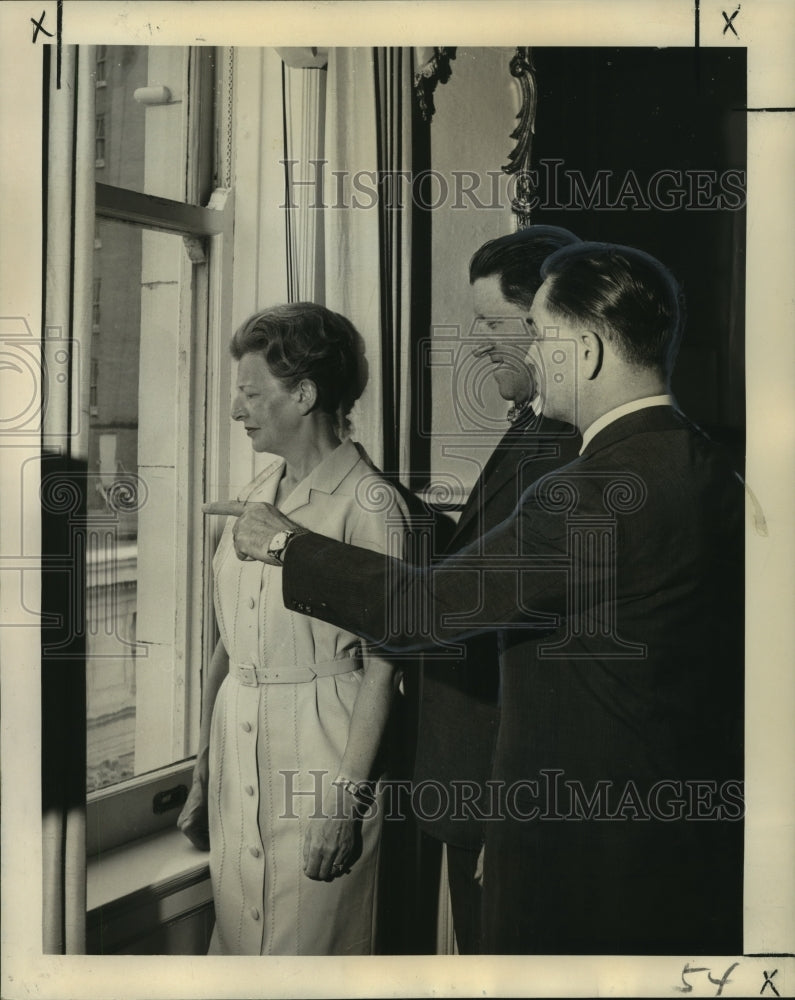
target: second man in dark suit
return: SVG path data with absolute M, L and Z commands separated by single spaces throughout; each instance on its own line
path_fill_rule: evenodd
M 463 509 L 445 554 L 456 553 L 508 517 L 517 506 L 522 493 L 532 482 L 576 457 L 580 435 L 571 425 L 542 416 L 534 381 L 515 330 L 528 314 L 541 281 L 540 269 L 545 258 L 559 248 L 579 241 L 568 230 L 547 226 L 533 226 L 485 243 L 474 255 L 468 268 L 475 316 L 476 353 L 489 359 L 500 394 L 509 405 L 509 428 L 484 466 Z M 519 635 L 512 644 L 500 643 L 495 632 L 471 637 L 460 659 L 428 659 L 424 666 L 414 781 L 416 786 L 426 782 L 434 784 L 441 807 L 425 816 L 418 810 L 418 823 L 425 833 L 446 845 L 447 866 L 456 942 L 460 954 L 481 952 L 481 886 L 475 875 L 483 839 L 483 824 L 477 820 L 478 813 L 488 808 L 486 800 L 499 717 L 498 701 L 500 661 L 520 665 L 528 658 L 530 637 Z

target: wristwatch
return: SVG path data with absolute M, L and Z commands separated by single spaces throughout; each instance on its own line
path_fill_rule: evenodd
M 373 783 L 368 781 L 355 781 L 343 775 L 338 775 L 332 783 L 332 784 L 340 787 L 347 791 L 356 801 L 362 804 L 369 804 L 373 799 Z
M 296 532 L 289 530 L 281 530 L 273 536 L 267 551 L 269 555 L 281 563 L 283 559 L 283 553 L 288 543 Z

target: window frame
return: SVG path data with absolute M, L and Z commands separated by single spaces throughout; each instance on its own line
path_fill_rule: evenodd
M 201 685 L 214 647 L 215 628 L 210 575 L 211 561 L 219 526 L 203 522 L 199 510 L 207 479 L 218 482 L 224 458 L 214 428 L 226 417 L 230 364 L 225 355 L 232 308 L 233 200 L 229 172 L 218 169 L 222 143 L 212 148 L 216 125 L 213 113 L 220 104 L 221 92 L 213 77 L 214 58 L 220 66 L 231 55 L 227 50 L 187 48 L 191 101 L 185 157 L 186 197 L 195 201 L 179 202 L 97 182 L 95 186 L 95 218 L 130 223 L 144 229 L 181 235 L 187 252 L 184 272 L 191 283 L 190 301 L 181 302 L 180 346 L 192 352 L 182 402 L 192 430 L 178 444 L 180 452 L 175 470 L 177 495 L 186 498 L 176 506 L 177 564 L 186 574 L 186 598 L 178 613 L 177 628 L 186 645 L 184 684 L 172 686 L 173 743 L 185 749 L 197 743 L 200 724 Z M 190 755 L 158 769 L 92 792 L 87 797 L 87 854 L 89 858 L 175 825 L 178 807 L 155 813 L 155 797 L 166 792 L 179 802 L 179 785 L 189 786 L 194 757 Z

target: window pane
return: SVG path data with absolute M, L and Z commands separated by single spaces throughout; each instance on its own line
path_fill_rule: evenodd
M 187 101 L 186 97 L 188 49 L 173 47 L 107 46 L 97 48 L 96 80 L 105 82 L 96 92 L 96 180 L 101 183 L 181 201 L 186 199 Z
M 174 710 L 175 697 L 184 698 L 185 685 L 177 682 L 176 664 L 185 660 L 185 637 L 180 633 L 187 583 L 182 546 L 177 544 L 178 486 L 186 473 L 179 465 L 188 423 L 180 418 L 180 379 L 186 379 L 184 358 L 180 367 L 182 300 L 190 302 L 190 280 L 182 238 L 100 219 L 97 226 L 100 246 L 94 252 L 95 314 L 101 318 L 91 344 L 87 582 L 88 635 L 87 680 L 88 791 L 179 760 L 189 751 L 176 721 L 184 712 Z

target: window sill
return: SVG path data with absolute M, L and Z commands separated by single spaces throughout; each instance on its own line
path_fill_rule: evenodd
M 140 839 L 89 859 L 87 865 L 87 908 L 90 912 L 142 892 L 163 896 L 181 888 L 209 879 L 208 854 L 195 848 L 180 831 L 175 828 Z
M 170 937 L 176 927 L 192 926 L 186 953 L 205 954 L 212 918 L 212 892 L 208 868 L 208 855 L 193 847 L 179 830 L 170 829 L 117 848 L 88 861 L 86 940 L 88 954 L 154 954 L 180 952 L 179 937 Z

